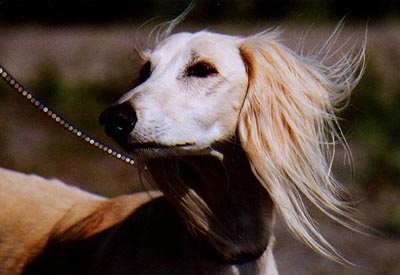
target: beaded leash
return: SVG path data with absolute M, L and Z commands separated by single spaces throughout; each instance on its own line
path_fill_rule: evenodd
M 41 101 L 34 97 L 34 95 L 27 90 L 9 73 L 8 73 L 0 63 L 0 76 L 5 82 L 26 99 L 33 105 L 40 110 L 59 125 L 82 140 L 86 143 L 104 152 L 105 153 L 130 165 L 135 165 L 135 160 L 105 145 L 90 136 L 60 116 L 55 112 L 41 102 Z

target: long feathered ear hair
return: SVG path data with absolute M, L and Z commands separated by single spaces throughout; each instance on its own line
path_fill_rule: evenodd
M 358 52 L 353 49 L 346 52 L 332 65 L 325 64 L 330 55 L 338 55 L 338 51 L 332 51 L 340 26 L 318 53 L 307 57 L 301 56 L 285 47 L 276 40 L 280 32 L 274 31 L 265 32 L 243 39 L 240 47 L 240 51 L 248 70 L 249 79 L 248 90 L 239 119 L 238 132 L 241 143 L 250 161 L 254 173 L 270 194 L 275 204 L 276 209 L 283 219 L 290 231 L 316 251 L 328 258 L 341 262 L 347 262 L 321 235 L 307 211 L 302 200 L 304 196 L 324 213 L 336 221 L 350 227 L 354 224 L 350 214 L 351 205 L 343 200 L 344 189 L 332 178 L 331 171 L 335 144 L 344 141 L 335 113 L 347 100 L 351 91 L 361 76 L 364 67 L 365 43 Z M 323 58 L 318 62 L 317 57 Z

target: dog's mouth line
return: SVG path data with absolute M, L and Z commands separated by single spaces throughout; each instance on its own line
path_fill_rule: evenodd
M 170 149 L 187 147 L 195 145 L 195 143 L 193 142 L 189 142 L 174 144 L 169 145 L 165 144 L 161 144 L 156 142 L 136 142 L 130 144 L 131 149 L 136 150 L 145 150 L 166 149 Z

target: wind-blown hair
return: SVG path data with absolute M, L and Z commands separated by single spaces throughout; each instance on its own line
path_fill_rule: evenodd
M 302 201 L 304 197 L 330 218 L 339 223 L 352 229 L 356 229 L 358 222 L 351 217 L 352 205 L 349 201 L 347 191 L 336 181 L 331 172 L 335 153 L 335 146 L 342 143 L 346 152 L 350 154 L 345 138 L 339 125 L 336 113 L 347 105 L 351 92 L 360 79 L 364 71 L 366 43 L 362 43 L 358 50 L 356 43 L 346 51 L 349 42 L 336 47 L 344 22 L 340 22 L 332 34 L 321 47 L 303 55 L 302 46 L 300 53 L 292 51 L 279 42 L 280 31 L 269 30 L 242 39 L 239 50 L 246 65 L 249 80 L 246 95 L 238 121 L 237 132 L 242 146 L 250 162 L 253 173 L 272 197 L 276 209 L 291 232 L 317 252 L 330 259 L 343 263 L 349 263 L 320 233 Z M 199 198 L 189 196 L 190 200 L 182 201 L 182 209 L 201 209 L 189 218 L 198 228 L 206 230 L 208 219 L 212 219 L 212 215 Z M 156 26 L 151 33 L 147 48 L 158 43 L 171 34 L 173 30 L 191 10 L 191 6 L 175 20 Z M 146 52 L 138 49 L 139 54 L 146 60 Z M 223 240 L 223 236 L 218 237 Z
M 347 262 L 325 239 L 319 232 L 304 205 L 302 198 L 304 196 L 326 215 L 345 226 L 352 227 L 353 220 L 350 214 L 351 206 L 343 198 L 345 191 L 330 174 L 334 155 L 334 146 L 341 142 L 347 146 L 339 126 L 335 112 L 346 104 L 351 91 L 361 77 L 364 68 L 365 54 L 365 42 L 359 51 L 351 50 L 340 53 L 333 49 L 340 27 L 338 27 L 325 45 L 317 52 L 308 56 L 302 56 L 290 50 L 278 42 L 278 31 L 267 31 L 244 39 L 240 50 L 247 67 L 249 78 L 248 90 L 240 116 L 238 126 L 238 132 L 241 143 L 250 161 L 253 172 L 270 194 L 277 210 L 292 233 L 325 257 L 341 262 Z M 326 64 L 329 56 L 341 54 L 337 61 L 330 65 Z
M 153 27 L 151 29 L 145 37 L 147 38 L 145 42 L 139 39 L 136 42 L 134 48 L 136 53 L 141 59 L 146 60 L 148 57 L 149 52 L 152 48 L 170 35 L 171 35 L 174 30 L 186 17 L 192 10 L 196 4 L 192 1 L 187 8 L 178 16 L 170 21 L 164 22 L 157 24 Z M 141 37 L 140 33 L 142 33 L 144 28 L 150 23 L 155 19 L 153 19 L 146 22 L 139 27 L 135 35 L 137 38 Z

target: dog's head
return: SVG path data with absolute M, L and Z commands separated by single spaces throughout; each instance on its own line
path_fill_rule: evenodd
M 203 154 L 211 151 L 213 143 L 230 138 L 235 132 L 240 111 L 247 91 L 248 77 L 245 64 L 240 52 L 240 39 L 236 37 L 206 32 L 192 33 L 181 33 L 170 36 L 158 45 L 153 51 L 148 53 L 145 60 L 139 76 L 139 84 L 120 99 L 118 104 L 105 111 L 101 116 L 100 120 L 105 126 L 107 133 L 128 150 L 141 157 L 174 156 L 184 154 Z
M 108 134 L 116 139 L 123 147 L 142 158 L 171 157 L 187 154 L 213 154 L 214 144 L 230 140 L 237 133 L 255 175 L 270 194 L 278 211 L 292 232 L 321 254 L 334 259 L 340 258 L 335 251 L 319 233 L 308 216 L 300 195 L 302 194 L 326 214 L 337 221 L 348 217 L 348 208 L 339 195 L 339 187 L 331 175 L 333 147 L 342 136 L 335 114 L 339 103 L 345 101 L 361 75 L 360 64 L 363 65 L 365 46 L 357 52 L 348 51 L 340 53 L 332 49 L 336 35 L 322 47 L 321 51 L 307 57 L 296 54 L 278 42 L 278 32 L 267 32 L 244 38 L 205 32 L 192 33 L 181 33 L 169 36 L 146 55 L 145 63 L 140 72 L 139 84 L 119 100 L 118 104 L 105 111 L 100 118 Z M 339 55 L 338 59 L 329 66 L 325 59 L 333 54 Z

